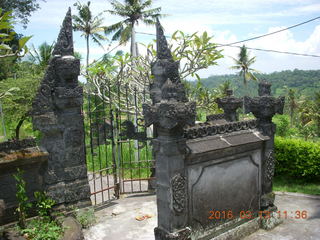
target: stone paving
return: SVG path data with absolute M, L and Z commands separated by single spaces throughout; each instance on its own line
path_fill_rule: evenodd
M 144 240 L 150 240 L 154 239 L 153 230 L 157 225 L 157 219 L 155 195 L 131 195 L 125 196 L 121 199 L 113 202 L 108 206 L 96 212 L 97 219 L 97 223 L 89 229 L 84 232 L 86 240 L 131 240 L 135 239 Z M 244 240 L 307 240 L 315 240 L 320 239 L 320 197 L 309 195 L 287 193 L 277 193 L 275 202 L 284 217 L 284 211 L 287 211 L 287 217 L 281 225 L 270 231 L 266 231 L 261 229 L 253 234 L 245 238 Z M 306 211 L 307 219 L 295 218 L 299 214 L 295 211 Z M 147 215 L 151 217 L 141 221 L 136 220 L 137 216 Z

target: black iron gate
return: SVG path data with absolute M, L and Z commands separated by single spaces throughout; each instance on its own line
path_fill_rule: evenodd
M 142 103 L 145 102 L 147 97 L 145 89 L 139 91 L 137 88 L 132 88 L 128 85 L 123 86 L 119 85 L 106 84 L 99 92 L 95 90 L 87 94 L 86 100 L 84 106 L 86 141 L 86 150 L 88 174 L 92 197 L 91 198 L 94 205 L 118 198 L 123 194 L 146 192 L 152 190 L 154 175 L 154 161 L 152 155 L 151 141 L 152 137 L 152 129 L 145 128 L 142 116 Z

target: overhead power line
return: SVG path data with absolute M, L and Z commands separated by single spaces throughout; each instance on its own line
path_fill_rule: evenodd
M 241 46 L 236 46 L 233 44 L 241 43 L 257 39 L 268 36 L 274 34 L 293 28 L 310 22 L 315 20 L 320 19 L 320 16 L 309 20 L 283 29 L 270 33 L 258 36 L 243 40 L 227 44 L 217 43 L 217 47 L 232 47 L 241 48 Z M 282 51 L 270 49 L 266 49 L 258 48 L 247 47 L 247 49 L 259 51 L 269 52 L 276 53 L 293 55 L 298 56 L 312 57 L 316 57 L 319 58 L 320 56 L 320 55 L 308 54 L 292 52 Z M 137 34 L 141 34 L 146 35 L 156 36 L 155 34 L 151 33 L 140 32 L 136 32 Z M 170 38 L 170 36 L 165 36 L 168 38 Z
M 299 56 L 311 57 L 315 57 L 319 58 L 320 56 L 320 55 L 309 54 L 297 53 L 293 52 L 281 51 L 270 49 L 266 49 L 256 48 L 248 47 L 246 46 L 247 49 L 259 51 L 270 52 L 284 54 L 294 55 Z M 219 48 L 220 47 L 228 47 L 241 48 L 241 46 L 235 46 L 229 45 L 217 44 Z
M 320 16 L 317 17 L 309 20 L 308 20 L 304 22 L 299 23 L 286 28 L 281 29 L 273 32 L 261 35 L 254 37 L 239 41 L 231 43 L 225 44 L 226 46 L 228 45 L 232 45 L 245 42 L 250 41 L 261 38 L 275 34 L 279 33 L 280 32 L 288 30 L 302 25 L 316 20 L 319 19 L 320 19 Z

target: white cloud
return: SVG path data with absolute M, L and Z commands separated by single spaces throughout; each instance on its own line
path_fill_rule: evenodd
M 228 43 L 265 33 L 266 29 L 270 32 L 313 18 L 320 10 L 319 0 L 222 0 L 205 0 L 201 1 L 187 0 L 183 1 L 173 0 L 155 0 L 153 6 L 157 7 L 161 5 L 163 14 L 168 12 L 169 16 L 161 20 L 168 36 L 178 29 L 188 33 L 207 31 L 210 35 L 214 35 L 214 41 L 218 43 Z M 41 9 L 33 14 L 26 32 L 21 32 L 27 35 L 34 35 L 30 42 L 38 44 L 46 40 L 56 39 L 61 24 L 68 7 L 72 7 L 73 14 L 76 14 L 76 8 L 72 6 L 75 1 L 55 0 L 49 0 L 41 3 Z M 296 52 L 320 55 L 320 25 L 315 27 L 311 33 L 302 40 L 297 41 L 296 31 L 285 31 L 278 34 L 247 43 L 248 46 L 283 51 Z M 257 56 L 257 61 L 254 67 L 263 72 L 269 72 L 278 70 L 299 68 L 304 69 L 319 69 L 320 58 L 301 57 L 271 53 L 251 51 L 252 54 Z M 201 72 L 202 77 L 214 74 L 233 73 L 229 68 L 233 63 L 229 56 L 235 56 L 240 49 L 234 48 L 225 48 L 223 53 L 226 57 L 218 61 L 221 66 L 215 66 Z M 91 4 L 94 15 L 111 7 L 108 0 L 92 0 Z M 106 49 L 104 50 L 92 42 L 90 51 L 91 55 L 90 61 L 100 58 L 104 53 L 108 52 L 108 43 L 104 43 Z M 80 34 L 76 33 L 74 38 L 75 42 L 75 49 L 85 57 L 86 51 L 84 38 L 80 38 Z M 105 13 L 105 25 L 112 24 L 120 19 Z M 155 33 L 155 28 L 139 25 L 136 31 Z M 137 40 L 146 43 L 150 42 L 154 37 L 141 35 L 137 35 Z M 128 51 L 130 44 L 116 49 Z M 308 24 L 303 27 L 309 28 L 315 25 Z M 112 43 L 110 49 L 114 46 L 118 43 Z M 83 4 L 88 0 L 81 0 Z M 270 26 L 278 27 L 267 28 Z

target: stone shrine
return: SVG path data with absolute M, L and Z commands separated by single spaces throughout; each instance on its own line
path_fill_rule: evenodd
M 156 26 L 157 34 L 157 59 L 152 65 L 153 82 L 150 86 L 152 105 L 143 105 L 146 126 L 153 124 L 156 131 L 156 137 L 153 141 L 153 148 L 156 164 L 158 226 L 154 229 L 155 240 L 222 239 L 239 239 L 254 232 L 261 227 L 268 229 L 273 227 L 280 223 L 279 219 L 273 214 L 277 207 L 273 205 L 272 178 L 274 170 L 273 144 L 275 127 L 271 120 L 274 113 L 282 113 L 284 98 L 276 99 L 270 96 L 268 84 L 262 82 L 259 87 L 259 98 L 244 98 L 246 110 L 252 112 L 258 119 L 237 122 L 236 109 L 242 106 L 243 100 L 232 97 L 231 91 L 228 97 L 218 100 L 226 113 L 208 116 L 208 122 L 195 124 L 196 106 L 194 102 L 189 102 L 179 76 L 178 63 L 173 60 L 162 27 L 158 21 Z

